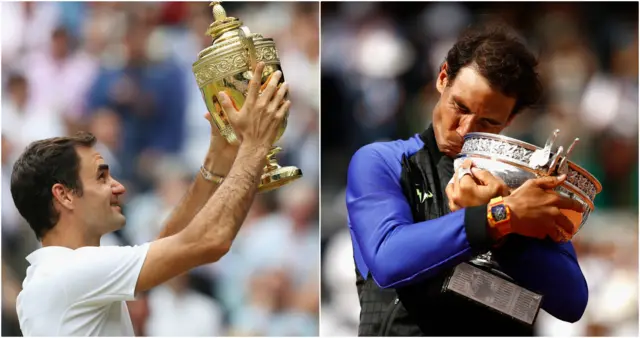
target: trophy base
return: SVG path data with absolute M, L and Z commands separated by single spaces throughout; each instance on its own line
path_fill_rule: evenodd
M 443 284 L 443 292 L 453 293 L 518 321 L 529 326 L 533 325 L 538 315 L 543 297 L 516 284 L 505 274 L 494 268 L 495 264 L 477 264 L 478 262 L 462 263 L 457 266 Z
M 296 180 L 302 176 L 302 171 L 298 168 L 293 166 L 281 167 L 277 162 L 274 155 L 283 150 L 279 147 L 273 147 L 267 155 L 267 164 L 264 169 L 258 189 L 259 193 L 267 192 L 281 187 Z
M 270 191 L 277 189 L 294 181 L 302 177 L 302 172 L 299 168 L 292 166 L 287 167 L 280 167 L 274 170 L 268 172 L 262 175 L 260 184 L 258 188 L 258 192 L 262 193 Z

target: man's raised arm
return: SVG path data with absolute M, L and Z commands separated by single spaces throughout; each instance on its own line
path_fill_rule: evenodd
M 159 234 L 158 239 L 170 236 L 176 234 L 185 228 L 202 208 L 221 184 L 205 179 L 201 173 L 198 173 L 192 183 L 188 190 L 171 214 L 163 229 Z M 227 177 L 237 155 L 238 147 L 230 144 L 222 137 L 211 119 L 210 113 L 205 114 L 211 125 L 211 135 L 210 146 L 203 164 L 202 168 L 212 174 L 223 177 Z
M 240 228 L 253 201 L 267 155 L 276 137 L 279 128 L 290 106 L 290 101 L 283 102 L 287 89 L 287 83 L 283 84 L 278 90 L 276 86 L 282 73 L 277 72 L 259 97 L 260 79 L 265 64 L 261 63 L 256 67 L 245 103 L 240 112 L 236 110 L 230 98 L 224 93 L 219 94 L 219 101 L 242 142 L 237 157 L 227 178 L 185 229 L 174 235 L 156 241 L 151 244 L 137 281 L 136 292 L 147 290 L 189 270 L 197 266 L 217 261 L 228 251 Z

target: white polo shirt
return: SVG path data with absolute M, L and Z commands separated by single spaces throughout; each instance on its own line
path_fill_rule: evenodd
M 33 252 L 27 258 L 30 264 L 27 271 L 22 290 L 17 299 L 17 312 L 23 336 L 134 336 L 133 327 L 125 301 L 134 300 L 134 293 L 137 280 L 147 254 L 150 243 L 144 245 L 131 247 L 106 246 L 102 247 L 85 247 L 74 250 L 63 247 L 44 247 Z

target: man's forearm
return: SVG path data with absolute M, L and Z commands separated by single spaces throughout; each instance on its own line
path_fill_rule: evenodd
M 180 234 L 187 241 L 194 244 L 194 250 L 201 250 L 215 256 L 207 259 L 211 261 L 216 261 L 228 250 L 236 236 L 253 202 L 263 168 L 268 148 L 242 145 L 239 150 L 237 157 L 228 176 L 218 189 L 208 201 L 185 230 Z
M 504 272 L 514 279 L 517 283 L 526 288 L 544 295 L 542 306 L 549 314 L 563 321 L 572 322 L 578 321 L 582 317 L 587 305 L 589 292 L 587 283 L 580 267 L 575 251 L 571 242 L 561 244 L 555 243 L 550 240 L 542 240 L 516 235 L 510 235 L 501 248 L 494 251 L 494 256 Z
M 170 236 L 183 230 L 191 221 L 218 188 L 219 184 L 206 180 L 200 173 L 198 173 L 188 190 L 170 216 L 158 238 Z M 224 176 L 227 176 L 233 163 L 234 158 L 225 154 L 218 154 L 218 152 L 214 151 L 212 146 L 208 152 L 203 165 L 209 172 Z

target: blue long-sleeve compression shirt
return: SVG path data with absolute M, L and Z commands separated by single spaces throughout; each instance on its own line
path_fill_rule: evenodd
M 369 273 L 381 288 L 395 288 L 422 281 L 473 257 L 474 253 L 489 249 L 491 242 L 486 229 L 486 205 L 459 210 L 436 219 L 415 223 L 409 205 L 400 185 L 401 160 L 404 153 L 408 158 L 424 146 L 422 139 L 417 135 L 409 139 L 369 144 L 356 152 L 349 165 L 346 200 L 355 261 L 359 273 L 366 279 Z M 513 278 L 520 285 L 544 295 L 542 308 L 558 319 L 570 322 L 578 321 L 584 312 L 588 298 L 587 285 L 578 263 L 573 246 L 570 242 L 561 244 L 513 235 L 500 249 L 493 251 L 502 270 Z M 427 198 L 434 198 L 432 192 L 426 192 Z

